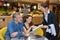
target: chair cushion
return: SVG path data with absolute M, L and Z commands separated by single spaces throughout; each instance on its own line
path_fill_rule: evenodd
M 1 29 L 0 32 L 0 39 L 3 40 L 4 40 L 5 32 L 6 34 L 7 27 L 5 27 Z

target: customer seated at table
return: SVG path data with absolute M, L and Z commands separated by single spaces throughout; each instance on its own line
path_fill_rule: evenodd
M 33 25 L 32 19 L 33 17 L 29 15 L 25 15 L 23 18 L 24 25 L 23 29 L 24 27 L 24 34 L 30 34 L 33 28 L 34 28 L 34 23 Z
M 23 28 L 22 17 L 19 13 L 15 13 L 15 15 L 14 13 L 12 17 L 13 19 L 9 22 L 7 28 L 8 26 L 7 31 L 5 37 L 6 40 L 11 40 L 9 39 L 13 40 L 16 40 L 22 36 L 23 36 Z M 16 39 L 14 39 L 14 38 L 15 38 Z

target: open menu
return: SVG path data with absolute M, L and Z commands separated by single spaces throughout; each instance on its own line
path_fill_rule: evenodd
M 42 27 L 44 25 L 42 24 L 40 25 L 39 25 L 35 28 L 31 31 L 33 32 L 38 29 Z
M 44 34 L 42 29 L 41 29 L 43 25 L 44 24 L 42 24 L 38 26 L 32 30 L 33 33 L 40 36 L 44 36 L 42 35 Z

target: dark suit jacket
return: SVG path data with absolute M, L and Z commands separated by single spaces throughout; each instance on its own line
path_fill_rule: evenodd
M 45 17 L 43 12 L 43 25 L 55 24 L 53 25 L 55 25 L 56 33 L 58 34 L 59 29 L 58 25 L 55 14 L 53 13 L 55 12 L 50 11 L 50 13 L 48 15 L 48 22 L 46 22 L 44 17 Z M 49 26 L 49 28 L 50 28 L 50 27 Z

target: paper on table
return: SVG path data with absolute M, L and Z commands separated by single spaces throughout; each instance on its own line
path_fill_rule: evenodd
M 42 24 L 38 26 L 31 31 L 33 32 L 39 28 L 40 28 L 44 25 Z

